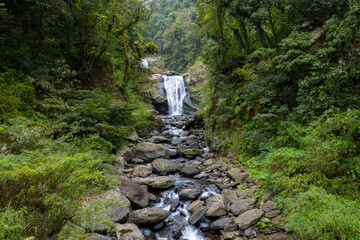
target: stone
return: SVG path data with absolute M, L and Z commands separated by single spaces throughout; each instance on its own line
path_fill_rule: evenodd
M 186 209 L 190 212 L 192 212 L 192 213 L 197 209 L 203 206 L 204 206 L 204 202 L 199 200 L 197 200 L 193 202 L 188 205 Z
M 227 218 L 222 218 L 215 221 L 211 224 L 211 229 L 214 230 L 218 230 L 222 229 L 226 231 L 235 231 L 239 228 L 238 227 L 235 223 L 233 218 L 229 218 L 229 217 Z
M 267 201 L 267 202 L 260 205 L 260 209 L 265 212 L 269 212 L 269 211 L 277 209 L 277 204 L 275 202 L 271 201 Z
M 192 148 L 194 149 L 185 149 L 182 153 L 186 155 L 187 157 L 191 158 L 195 158 L 197 156 L 201 156 L 203 154 L 203 150 L 196 148 Z
M 200 207 L 194 211 L 190 217 L 189 216 L 188 222 L 193 225 L 195 224 L 204 216 L 208 209 L 207 207 Z
M 159 222 L 165 219 L 171 214 L 169 211 L 156 207 L 152 208 L 146 208 L 133 211 L 130 214 L 130 220 L 135 223 L 138 224 L 142 225 L 147 224 L 154 224 Z
M 236 231 L 228 231 L 220 230 L 220 232 L 224 240 L 232 240 L 237 236 L 238 232 Z
M 271 220 L 272 224 L 277 227 L 281 229 L 285 230 L 286 224 L 283 220 L 281 215 L 280 215 L 276 217 Z
M 272 200 L 273 196 L 273 192 L 270 190 L 268 191 L 267 191 L 262 195 L 261 200 L 262 203 L 266 203 L 267 201 Z
M 91 235 L 88 239 L 89 240 L 113 240 L 111 239 L 113 238 L 109 237 L 95 233 Z
M 217 195 L 219 196 L 214 196 L 207 199 L 206 202 L 208 209 L 205 215 L 207 217 L 220 217 L 226 215 L 228 211 L 227 212 L 228 206 L 228 202 L 224 195 Z
M 248 177 L 249 173 L 245 172 L 241 172 L 243 171 L 239 168 L 231 168 L 231 169 L 227 171 L 227 174 L 235 181 L 242 183 L 245 179 L 246 178 Z
M 245 199 L 240 199 L 233 202 L 230 207 L 231 212 L 236 216 L 237 216 L 249 210 L 254 208 L 257 201 L 257 200 L 252 198 L 249 198 Z
M 200 195 L 201 194 L 201 190 L 197 189 L 185 189 L 181 191 L 180 190 L 179 197 L 180 199 L 184 199 L 189 200 L 197 199 Z
M 265 213 L 265 217 L 269 218 L 273 218 L 277 217 L 280 213 L 280 211 L 278 210 L 272 210 L 270 211 Z
M 116 236 L 118 240 L 145 240 L 145 238 L 141 231 L 140 230 L 136 225 L 131 223 L 126 223 L 128 224 L 117 224 L 116 227 Z
M 121 193 L 133 204 L 137 207 L 143 208 L 147 206 L 149 202 L 149 193 L 142 188 L 139 184 L 123 176 L 118 175 L 116 176 L 117 180 L 121 182 L 120 186 L 118 188 L 120 192 Z
M 240 182 L 233 182 L 226 184 L 222 185 L 224 184 L 219 184 L 217 185 L 221 191 L 222 190 L 232 188 L 240 184 L 238 183 Z
M 142 142 L 137 145 L 135 149 L 135 152 L 134 157 L 142 159 L 146 161 L 151 161 L 157 158 L 162 158 L 169 159 L 170 157 L 170 150 L 164 146 L 162 145 L 149 142 Z
M 278 232 L 273 234 L 272 234 L 268 236 L 267 236 L 266 240 L 294 240 L 298 239 L 289 234 L 282 232 Z
M 252 209 L 243 213 L 235 219 L 235 223 L 238 224 L 239 228 L 244 230 L 248 228 L 259 221 L 264 215 L 264 213 L 262 210 L 256 209 Z
M 200 174 L 201 169 L 198 167 L 194 165 L 188 164 L 189 165 L 185 165 L 181 170 L 181 173 L 185 176 L 186 176 L 190 177 L 198 174 L 199 172 Z
M 144 163 L 144 160 L 137 158 L 133 158 L 132 161 L 133 163 L 140 164 Z
M 150 166 L 143 165 L 139 165 L 133 168 L 133 172 L 134 176 L 147 177 L 147 176 L 152 174 L 152 167 Z
M 174 178 L 167 176 L 157 176 L 159 177 L 155 177 L 139 178 L 135 179 L 138 183 L 147 185 L 154 188 L 159 189 L 164 189 L 169 188 L 173 186 L 176 180 Z
M 150 142 L 157 143 L 165 143 L 170 142 L 170 139 L 167 138 L 162 136 L 155 136 L 151 137 L 148 141 Z
M 235 190 L 225 189 L 221 192 L 221 195 L 224 195 L 227 199 L 229 203 L 231 203 L 235 202 L 238 198 L 237 192 Z
M 178 171 L 178 167 L 175 163 L 170 160 L 164 159 L 156 159 L 151 163 L 154 171 L 155 172 L 161 175 L 170 175 L 168 174 L 173 173 L 177 171 Z
M 115 155 L 123 157 L 126 160 L 124 161 L 128 161 L 132 160 L 133 156 L 134 158 L 134 155 L 130 148 L 126 146 L 122 147 L 118 152 L 117 150 L 117 154 Z
M 117 155 L 116 158 L 116 163 L 115 163 L 117 166 L 117 168 L 124 169 L 127 164 L 125 158 L 121 156 Z
M 216 164 L 217 162 L 217 160 L 212 158 L 211 159 L 207 159 L 203 164 L 205 166 L 211 166 Z

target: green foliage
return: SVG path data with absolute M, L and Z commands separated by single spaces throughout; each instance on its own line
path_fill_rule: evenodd
M 27 211 L 25 207 L 18 210 L 13 209 L 10 205 L 0 208 L 0 238 L 5 240 L 20 239 L 27 237 L 24 235 L 23 230 L 27 227 L 25 218 L 26 220 Z
M 288 215 L 286 229 L 297 232 L 302 238 L 321 239 L 327 240 L 334 239 L 360 239 L 360 206 L 358 202 L 348 200 L 332 194 L 328 194 L 323 188 L 315 187 L 310 187 L 309 190 L 299 194 L 296 199 L 284 199 L 282 202 L 285 209 L 285 213 Z

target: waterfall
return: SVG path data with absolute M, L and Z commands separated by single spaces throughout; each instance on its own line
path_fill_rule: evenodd
M 140 63 L 141 67 L 145 68 L 149 68 L 149 63 L 148 59 L 144 58 L 140 60 L 142 61 Z
M 167 99 L 169 107 L 169 114 L 172 115 L 181 115 L 183 112 L 183 102 L 186 96 L 186 91 L 183 76 L 180 75 L 170 76 L 163 75 L 164 82 L 164 86 L 166 90 Z

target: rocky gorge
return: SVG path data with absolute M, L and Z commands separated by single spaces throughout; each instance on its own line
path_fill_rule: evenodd
M 137 137 L 132 138 L 128 145 L 118 151 L 115 165 L 116 173 L 116 178 L 121 184 L 117 187 L 107 192 L 102 198 L 114 197 L 120 200 L 122 204 L 107 208 L 108 211 L 97 213 L 107 217 L 116 224 L 116 229 L 106 236 L 97 233 L 102 233 L 101 229 L 91 236 L 93 240 L 112 239 L 124 240 L 129 239 L 137 240 L 146 239 L 180 239 L 184 240 L 221 239 L 234 239 L 238 240 L 253 239 L 296 239 L 284 232 L 284 226 L 276 203 L 272 201 L 273 193 L 269 191 L 260 194 L 262 187 L 260 182 L 251 178 L 251 174 L 243 167 L 236 166 L 237 162 L 234 158 L 221 157 L 218 153 L 209 151 L 208 142 L 205 136 L 201 117 L 196 114 L 191 115 L 158 115 L 158 128 L 151 131 L 150 137 L 141 140 Z

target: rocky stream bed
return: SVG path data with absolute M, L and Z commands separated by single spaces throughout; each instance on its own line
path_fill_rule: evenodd
M 111 207 L 111 214 L 101 212 L 116 223 L 116 229 L 106 236 L 97 233 L 92 235 L 92 240 L 131 240 L 157 239 L 162 240 L 182 239 L 180 240 L 227 239 L 243 240 L 248 239 L 265 239 L 282 240 L 295 238 L 285 233 L 283 224 L 276 203 L 272 201 L 273 194 L 269 191 L 264 193 L 261 198 L 255 197 L 251 194 L 261 188 L 261 184 L 251 178 L 249 173 L 243 168 L 234 166 L 237 162 L 230 158 L 219 157 L 213 152 L 209 152 L 202 127 L 201 122 L 195 117 L 183 115 L 160 116 L 162 123 L 159 129 L 151 131 L 151 137 L 140 142 L 135 137 L 130 145 L 118 151 L 115 168 L 117 173 L 116 178 L 121 182 L 120 186 L 107 192 L 102 198 L 115 197 L 121 200 L 125 205 Z M 241 185 L 249 191 L 240 191 L 237 186 Z

